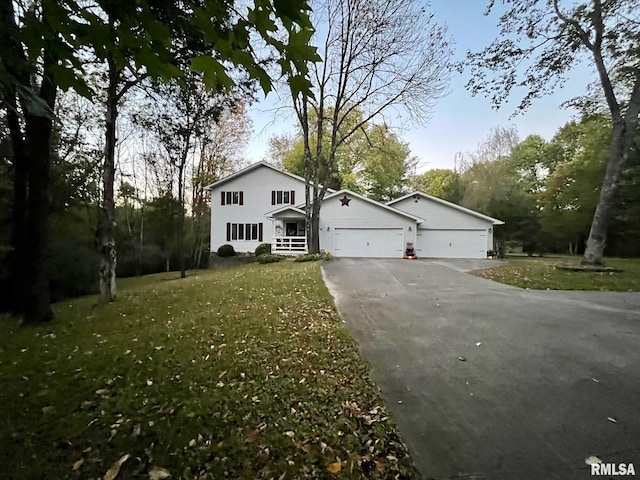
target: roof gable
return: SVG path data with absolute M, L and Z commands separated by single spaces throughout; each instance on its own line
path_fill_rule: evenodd
M 386 203 L 391 206 L 409 198 L 416 196 L 419 196 L 425 199 L 456 210 L 461 212 L 492 223 L 494 225 L 504 225 L 503 221 L 494 218 L 445 200 L 419 191 L 416 191 Z
M 343 189 L 338 191 L 324 197 L 323 202 L 329 199 L 342 195 L 346 194 L 357 198 L 364 201 L 377 207 L 382 208 L 393 213 L 412 219 L 418 223 L 422 223 L 424 219 L 403 211 L 395 208 L 386 204 L 370 199 L 364 196 L 354 192 L 347 189 Z
M 263 161 L 260 161 L 242 169 L 209 185 L 205 187 L 205 190 L 211 190 L 220 186 L 234 179 L 238 178 L 259 168 L 263 167 L 268 168 L 274 171 L 292 178 L 301 182 L 304 184 L 305 182 L 304 178 L 283 170 Z
M 305 215 L 304 206 L 305 205 L 299 206 L 286 205 L 282 207 L 267 213 L 266 215 L 269 219 L 270 218 L 274 217 L 280 214 L 285 212 L 290 211 L 304 215 Z

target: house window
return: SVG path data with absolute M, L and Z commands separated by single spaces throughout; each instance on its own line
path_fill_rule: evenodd
M 228 192 L 223 191 L 221 194 L 221 205 L 243 205 L 244 199 L 243 191 L 226 191 Z
M 227 223 L 227 241 L 243 240 L 252 241 L 263 241 L 263 224 L 261 223 L 237 224 L 239 223 Z
M 271 197 L 271 205 L 291 205 L 295 204 L 295 191 L 291 190 L 292 191 L 287 191 L 279 190 L 277 191 L 273 190 Z

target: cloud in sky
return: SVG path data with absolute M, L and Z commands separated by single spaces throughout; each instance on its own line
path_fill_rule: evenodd
M 516 125 L 521 139 L 531 134 L 538 134 L 549 140 L 561 126 L 571 119 L 575 112 L 559 107 L 562 102 L 585 92 L 587 84 L 593 79 L 590 67 L 584 66 L 576 71 L 560 91 L 538 100 L 525 112 L 510 118 L 521 98 L 514 92 L 512 101 L 497 111 L 491 108 L 490 101 L 482 97 L 473 97 L 464 87 L 468 79 L 468 72 L 461 74 L 456 73 L 452 76 L 449 95 L 439 101 L 434 109 L 430 123 L 426 126 L 404 129 L 400 136 L 408 142 L 412 151 L 420 160 L 420 171 L 435 168 L 453 168 L 455 152 L 474 151 L 478 144 L 484 140 L 492 127 Z M 430 7 L 439 23 L 446 23 L 455 43 L 455 60 L 462 60 L 468 50 L 477 51 L 488 45 L 498 34 L 499 15 L 494 13 L 488 17 L 482 15 L 487 3 L 480 0 L 433 0 Z M 254 122 L 255 132 L 247 152 L 250 161 L 257 161 L 264 158 L 269 137 L 275 134 L 294 132 L 296 121 L 292 111 L 276 115 L 274 111 L 280 104 L 275 94 L 271 94 L 249 110 Z M 387 120 L 393 125 L 393 119 L 391 115 Z

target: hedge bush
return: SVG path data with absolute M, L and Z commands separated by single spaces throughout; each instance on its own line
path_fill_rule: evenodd
M 331 260 L 333 257 L 329 253 L 319 252 L 320 253 L 305 254 L 297 256 L 294 260 L 296 262 L 320 261 L 323 260 Z
M 218 256 L 223 257 L 230 257 L 235 256 L 235 251 L 233 246 L 229 244 L 224 244 L 219 247 L 217 251 Z
M 263 254 L 256 257 L 258 262 L 262 264 L 275 263 L 279 262 L 285 259 L 285 257 L 278 255 L 267 254 Z
M 254 256 L 258 256 L 266 254 L 271 254 L 271 244 L 269 243 L 263 243 L 258 246 L 255 250 L 254 254 L 256 255 Z

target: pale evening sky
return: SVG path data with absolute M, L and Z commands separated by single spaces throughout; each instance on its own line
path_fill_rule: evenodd
M 517 127 L 521 141 L 529 134 L 538 134 L 549 140 L 559 127 L 571 119 L 576 112 L 559 107 L 562 102 L 585 92 L 591 77 L 589 67 L 584 67 L 578 72 L 556 93 L 538 100 L 525 112 L 510 119 L 522 96 L 513 95 L 513 100 L 497 111 L 491 108 L 490 101 L 482 97 L 473 97 L 465 88 L 469 73 L 453 74 L 450 85 L 450 93 L 437 102 L 428 126 L 410 128 L 400 133 L 401 138 L 409 144 L 413 155 L 417 156 L 420 162 L 419 172 L 435 168 L 453 168 L 455 152 L 475 150 L 478 144 L 484 140 L 492 127 L 513 125 Z M 430 5 L 439 23 L 446 23 L 455 43 L 454 60 L 463 59 L 467 50 L 477 51 L 488 45 L 497 36 L 498 15 L 482 16 L 487 2 L 480 0 L 433 0 Z M 295 131 L 295 119 L 292 112 L 280 112 L 277 116 L 273 110 L 280 104 L 275 94 L 270 94 L 266 99 L 251 106 L 250 113 L 254 123 L 254 134 L 247 150 L 247 160 L 251 163 L 264 159 L 269 137 L 275 134 Z

